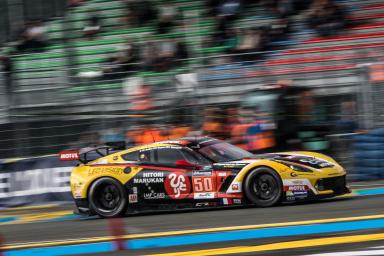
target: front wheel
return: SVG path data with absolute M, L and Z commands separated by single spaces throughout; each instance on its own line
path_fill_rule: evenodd
M 105 177 L 95 181 L 92 185 L 90 189 L 88 194 L 90 206 L 92 210 L 102 217 L 116 217 L 124 215 L 128 203 L 127 200 L 126 190 L 121 183 L 114 179 Z
M 281 202 L 282 197 L 283 193 L 282 188 L 282 182 L 278 174 L 273 170 L 267 167 L 260 167 L 251 171 L 245 180 L 244 185 L 244 192 L 246 197 L 251 203 L 256 205 L 260 207 L 269 207 L 277 204 Z

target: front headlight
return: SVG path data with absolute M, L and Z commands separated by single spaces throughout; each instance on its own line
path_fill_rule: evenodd
M 302 166 L 294 164 L 290 164 L 287 166 L 293 170 L 299 172 L 305 172 L 309 173 L 307 172 L 311 173 L 313 172 L 312 170 Z

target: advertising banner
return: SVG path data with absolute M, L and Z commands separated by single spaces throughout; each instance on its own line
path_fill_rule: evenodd
M 70 187 L 70 175 L 72 168 L 76 165 L 77 161 L 68 161 L 64 162 L 59 160 L 57 156 L 48 156 L 46 157 L 33 158 L 17 160 L 9 160 L 1 162 L 0 167 L 0 207 L 8 207 L 32 204 L 59 202 L 71 202 Z

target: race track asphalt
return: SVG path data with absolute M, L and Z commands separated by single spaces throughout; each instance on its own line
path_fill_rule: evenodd
M 313 202 L 283 205 L 270 208 L 253 208 L 249 207 L 208 210 L 168 212 L 136 215 L 122 218 L 125 233 L 130 235 L 146 233 L 172 231 L 226 227 L 300 221 L 376 215 L 384 214 L 384 195 L 338 198 Z M 95 218 L 59 218 L 59 219 L 27 223 L 12 223 L 0 225 L 0 233 L 7 245 L 55 240 L 78 239 L 109 236 L 110 220 Z M 267 239 L 233 241 L 222 243 L 216 243 L 183 246 L 183 250 L 197 250 L 205 248 L 211 248 L 272 243 L 292 240 L 292 237 L 275 237 Z M 9 210 L 0 214 L 7 215 L 31 213 L 44 215 L 54 212 L 68 211 L 72 209 L 71 205 L 60 206 L 40 209 Z M 157 249 L 147 249 L 133 253 L 140 255 L 150 253 L 163 253 L 181 250 L 174 247 Z M 334 236 L 341 235 L 339 231 L 325 234 L 318 234 L 295 236 L 295 240 Z M 308 252 L 301 248 L 296 250 L 282 250 L 279 255 L 303 255 Z M 349 248 L 364 247 L 370 245 L 375 246 L 384 245 L 384 240 L 347 246 Z M 355 235 L 366 234 L 366 230 L 343 232 L 342 234 Z M 334 245 L 320 251 L 346 249 L 341 245 Z M 378 228 L 372 233 L 383 233 L 384 229 Z M 108 254 L 109 255 L 123 255 L 122 251 Z M 259 255 L 276 255 L 272 252 L 269 254 L 265 252 Z M 246 253 L 243 255 L 257 255 L 254 253 Z M 314 251 L 321 250 L 316 247 Z M 131 252 L 126 255 L 133 255 Z

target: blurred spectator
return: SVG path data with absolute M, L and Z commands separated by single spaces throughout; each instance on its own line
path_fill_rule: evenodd
M 170 130 L 169 139 L 175 139 L 187 136 L 190 131 L 191 131 L 190 127 L 187 126 L 182 124 L 176 124 L 169 128 L 171 129 Z
M 264 153 L 270 150 L 275 147 L 275 138 L 274 131 L 276 126 L 272 119 L 272 113 L 265 113 L 261 112 L 256 109 L 251 111 L 252 118 L 251 116 L 252 121 L 245 131 L 246 135 L 247 146 L 247 150 L 256 153 Z
M 343 12 L 339 6 L 330 0 L 317 0 L 313 2 L 313 3 L 309 11 L 309 15 L 308 22 L 311 28 L 315 29 L 317 33 L 321 36 L 332 36 L 338 33 L 341 29 L 345 27 L 346 23 L 345 16 Z
M 42 21 L 35 21 L 27 23 L 21 35 L 21 40 L 17 48 L 20 51 L 26 51 L 30 50 L 37 51 L 43 50 L 48 44 L 47 35 L 46 37 L 47 30 L 45 26 Z
M 157 32 L 160 34 L 169 33 L 172 28 L 175 24 L 175 20 L 177 15 L 177 10 L 175 6 L 171 3 L 165 3 L 159 7 L 158 21 L 157 26 Z
M 268 36 L 270 41 L 272 42 L 276 42 L 286 40 L 289 33 L 290 28 L 289 25 L 289 20 L 286 18 L 280 18 L 272 22 L 271 26 L 268 31 Z
M 216 16 L 216 20 L 217 20 L 213 35 L 213 40 L 212 38 L 213 44 L 214 45 L 222 45 L 227 39 L 228 32 L 230 28 L 230 24 L 229 20 L 222 16 Z
M 336 128 L 337 132 L 342 133 L 351 133 L 356 132 L 357 128 L 358 129 L 357 125 L 356 114 L 356 102 L 352 101 L 345 101 L 341 103 L 340 119 L 336 122 Z
M 223 117 L 221 111 L 217 108 L 215 108 L 211 107 L 213 108 L 207 108 L 205 112 L 204 117 L 202 128 L 204 135 L 209 136 L 220 139 L 225 139 L 224 133 L 224 122 Z
M 139 61 L 138 50 L 138 46 L 134 44 L 128 44 L 123 47 L 120 50 L 117 54 L 108 58 L 103 70 L 104 75 L 104 79 L 119 79 L 127 76 L 133 71 L 137 70 L 137 62 Z
M 232 23 L 238 16 L 241 6 L 241 1 L 237 0 L 226 0 L 221 2 L 219 6 L 217 8 L 217 14 L 215 17 L 216 21 L 217 21 L 215 29 L 214 28 L 213 41 L 214 45 L 223 45 L 226 41 L 228 39 L 228 35 L 230 28 L 231 30 Z
M 250 61 L 255 59 L 259 55 L 257 52 L 263 51 L 265 44 L 265 39 L 263 31 L 258 29 L 245 29 L 247 30 L 237 31 L 237 44 L 231 49 L 229 49 L 229 53 L 238 54 L 240 55 L 233 57 L 238 61 Z M 254 53 L 256 54 L 248 54 L 250 53 Z
M 8 52 L 3 54 L 4 55 L 0 55 L 1 71 L 3 73 L 5 80 L 5 92 L 7 96 L 8 100 L 8 105 L 10 105 L 12 103 L 13 91 L 14 90 L 13 85 L 13 77 L 12 79 L 13 73 L 13 65 L 11 57 Z
M 151 87 L 143 83 L 142 84 L 138 86 L 134 92 L 130 95 L 130 99 L 131 105 L 130 109 L 136 111 L 142 111 L 149 110 L 153 108 L 151 96 Z
M 206 12 L 207 16 L 213 16 L 213 17 L 217 15 L 218 13 L 218 7 L 220 4 L 221 0 L 207 0 L 205 1 L 206 7 Z
M 226 19 L 231 20 L 235 19 L 239 13 L 241 8 L 241 1 L 239 0 L 224 0 L 219 7 L 219 15 L 226 18 Z
M 248 148 L 248 143 L 246 134 L 248 129 L 251 125 L 252 121 L 252 113 L 250 110 L 244 109 L 242 110 L 238 110 L 238 116 L 237 120 L 233 122 L 230 133 L 231 135 L 231 142 L 235 145 L 243 149 L 247 150 Z
M 68 2 L 68 6 L 71 7 L 77 7 L 82 5 L 83 4 L 83 0 L 69 0 Z
M 146 41 L 142 46 L 140 49 L 140 58 L 142 62 L 142 66 L 144 70 L 153 70 L 154 66 L 156 60 L 158 55 L 158 51 L 157 50 L 154 42 L 150 41 Z
M 138 144 L 147 144 L 157 142 L 163 140 L 163 138 L 161 135 L 161 130 L 155 127 L 151 126 L 144 126 L 142 127 L 141 128 L 141 134 L 138 140 Z M 165 139 L 167 139 L 166 137 Z
M 177 40 L 176 43 L 176 51 L 175 56 L 177 61 L 180 63 L 180 61 L 185 59 L 189 58 L 189 54 L 187 46 L 185 42 L 180 40 Z
M 280 17 L 284 18 L 295 13 L 295 9 L 294 2 L 296 1 L 292 0 L 280 0 L 277 2 L 276 9 L 276 10 Z
M 298 139 L 298 132 L 300 128 L 298 112 L 297 102 L 299 102 L 299 93 L 301 92 L 301 88 L 294 85 L 292 80 L 281 80 L 276 82 L 279 89 L 279 96 L 277 102 L 279 103 L 277 107 L 277 125 L 278 133 L 277 135 L 278 147 L 285 150 L 293 149 L 297 149 Z
M 94 39 L 97 34 L 101 31 L 101 20 L 99 15 L 94 11 L 89 17 L 87 23 L 87 25 L 83 28 L 84 36 L 89 39 Z
M 101 143 L 114 142 L 125 141 L 125 138 L 123 132 L 118 128 L 112 128 L 114 129 L 109 129 L 102 132 L 100 138 Z
M 154 70 L 159 72 L 166 71 L 173 67 L 176 56 L 177 50 L 176 40 L 171 40 L 165 39 L 158 42 L 157 43 L 157 57 L 155 60 L 154 66 Z
M 144 25 L 150 21 L 156 19 L 156 11 L 151 1 L 145 0 L 124 0 L 126 7 L 127 13 L 126 18 L 126 22 L 130 25 L 134 27 L 135 26 L 139 26 Z

